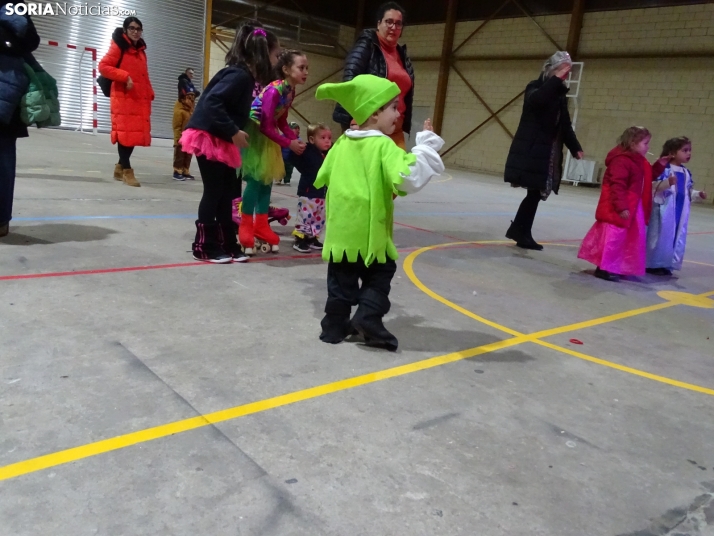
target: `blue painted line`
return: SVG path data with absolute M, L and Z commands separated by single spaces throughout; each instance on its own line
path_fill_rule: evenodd
M 13 218 L 12 222 L 68 221 L 97 220 L 120 219 L 195 219 L 197 214 L 155 214 L 153 215 L 118 215 L 96 216 L 66 216 L 44 217 L 23 217 Z

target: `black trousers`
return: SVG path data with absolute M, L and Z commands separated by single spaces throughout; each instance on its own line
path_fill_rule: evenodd
M 514 220 L 515 224 L 520 226 L 524 231 L 531 232 L 534 220 L 541 197 L 540 191 L 538 190 L 529 189 L 527 194 L 520 206 Z
M 130 158 L 134 150 L 134 147 L 128 147 L 124 146 L 117 142 L 119 158 L 119 164 L 125 169 L 131 169 Z
M 197 160 L 202 178 L 204 191 L 198 208 L 198 222 L 205 224 L 217 223 L 228 224 L 232 222 L 232 200 L 241 196 L 241 181 L 237 179 L 235 169 L 223 163 L 209 160 L 204 156 L 198 156 Z
M 396 261 L 389 260 L 383 264 L 375 262 L 368 267 L 364 263 L 363 259 L 359 257 L 357 262 L 349 263 L 345 256 L 341 262 L 335 262 L 331 260 L 328 264 L 327 281 L 328 297 L 325 309 L 326 314 L 349 315 L 353 305 L 367 304 L 374 312 L 383 316 L 389 312 L 390 304 L 388 297 L 391 289 L 391 283 L 396 271 Z

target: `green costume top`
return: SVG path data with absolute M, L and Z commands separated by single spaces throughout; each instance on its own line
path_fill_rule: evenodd
M 326 227 L 323 251 L 323 260 L 338 262 L 346 255 L 349 262 L 356 262 L 360 254 L 367 267 L 374 262 L 385 263 L 387 259 L 396 260 L 398 255 L 393 239 L 393 215 L 394 209 L 393 196 L 398 194 L 396 186 L 404 181 L 402 175 L 410 175 L 409 165 L 416 164 L 416 156 L 405 152 L 390 139 L 377 131 L 359 132 L 367 135 L 354 138 L 344 135 L 339 138 L 327 155 L 314 184 L 315 188 L 328 187 L 326 199 Z
M 398 254 L 393 239 L 394 196 L 415 192 L 422 188 L 433 175 L 443 172 L 443 164 L 437 152 L 443 145 L 443 140 L 431 132 L 418 134 L 414 154 L 408 154 L 379 130 L 348 130 L 333 146 L 325 159 L 314 184 L 315 188 L 328 187 L 326 198 L 326 227 L 322 257 L 325 261 L 341 262 L 344 258 L 353 263 L 361 256 L 366 266 L 398 259 Z M 340 103 L 360 125 L 365 124 L 370 117 L 400 94 L 399 86 L 388 80 L 371 75 L 359 75 L 350 81 L 336 84 L 325 84 L 319 87 L 316 93 L 317 100 L 332 99 Z

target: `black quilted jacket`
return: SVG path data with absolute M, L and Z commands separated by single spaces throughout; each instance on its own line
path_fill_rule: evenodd
M 370 74 L 385 78 L 387 74 L 386 60 L 380 48 L 377 34 L 375 29 L 369 29 L 362 32 L 346 59 L 343 76 L 343 81 L 348 81 L 362 74 Z M 414 70 L 407 54 L 406 45 L 398 45 L 397 48 L 404 66 L 412 81 L 412 88 L 405 97 L 406 108 L 403 126 L 403 131 L 410 134 L 411 128 L 412 110 L 414 86 Z M 352 118 L 343 107 L 337 104 L 332 119 L 344 127 L 348 127 Z

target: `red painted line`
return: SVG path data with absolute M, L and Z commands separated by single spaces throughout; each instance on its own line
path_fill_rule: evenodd
M 114 268 L 57 272 L 0 276 L 0 281 L 17 280 L 46 278 L 85 275 L 89 275 L 113 273 L 150 270 L 161 269 L 185 267 L 202 265 L 210 263 L 196 262 L 189 263 L 179 263 L 159 265 L 154 265 Z

